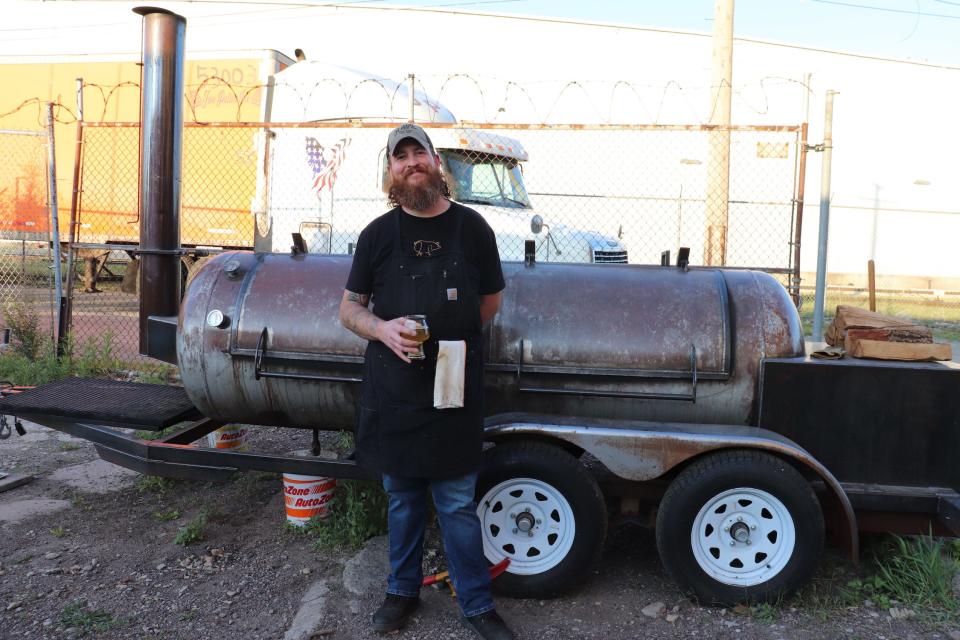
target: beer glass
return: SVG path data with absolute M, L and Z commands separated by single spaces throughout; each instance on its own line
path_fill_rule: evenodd
M 413 360 L 421 360 L 425 358 L 423 347 L 423 343 L 429 338 L 429 329 L 427 323 L 426 316 L 422 314 L 412 314 L 403 316 L 407 322 L 408 330 L 414 334 L 411 339 L 419 343 L 416 350 L 407 353 L 408 357 Z M 411 322 L 415 324 L 415 328 L 410 326 Z

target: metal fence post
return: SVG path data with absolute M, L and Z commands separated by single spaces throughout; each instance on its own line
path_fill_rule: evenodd
M 820 214 L 816 284 L 812 338 L 816 342 L 822 341 L 823 337 L 822 330 L 824 311 L 828 240 L 829 230 L 831 164 L 832 156 L 832 123 L 835 91 L 829 89 L 826 93 L 823 152 L 821 179 Z
M 60 336 L 67 336 L 71 330 L 72 320 L 75 256 L 79 227 L 78 212 L 80 193 L 80 188 L 84 110 L 83 95 L 83 78 L 77 77 L 76 83 L 77 128 L 72 183 L 72 190 L 67 245 L 67 270 L 65 300 L 62 310 L 60 328 Z
M 62 331 L 62 309 L 63 299 L 61 261 L 61 251 L 59 239 L 59 223 L 56 172 L 55 139 L 54 132 L 53 102 L 46 102 L 47 143 L 48 157 L 48 186 L 51 229 L 51 238 L 53 253 L 53 268 L 55 283 L 55 306 L 54 311 L 57 331 L 56 335 L 58 356 L 62 353 L 62 341 L 65 337 Z

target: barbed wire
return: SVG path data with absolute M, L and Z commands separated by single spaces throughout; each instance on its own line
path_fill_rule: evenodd
M 685 85 L 674 79 L 659 83 L 643 83 L 630 80 L 571 80 L 563 83 L 541 80 L 520 81 L 484 77 L 466 73 L 454 73 L 445 75 L 413 75 L 417 98 L 428 97 L 432 105 L 458 102 L 455 109 L 467 104 L 467 121 L 496 123 L 501 121 L 546 123 L 567 113 L 575 113 L 577 122 L 609 124 L 661 124 L 667 122 L 709 123 L 720 92 L 710 85 Z M 384 111 L 392 117 L 407 118 L 397 100 L 403 90 L 409 91 L 409 79 L 364 78 L 351 82 L 329 77 L 317 79 L 312 85 L 276 84 L 273 91 L 283 91 L 299 104 L 302 116 L 306 117 L 318 96 L 330 101 L 331 88 L 341 106 L 324 106 L 329 119 L 349 118 L 361 93 L 373 86 L 381 89 Z M 204 112 L 209 107 L 223 107 L 225 102 L 237 105 L 233 117 L 237 122 L 261 119 L 258 101 L 267 84 L 240 84 L 218 75 L 208 77 L 198 84 L 186 86 L 185 92 L 188 120 L 199 123 L 224 120 L 223 112 Z M 731 86 L 731 99 L 751 114 L 770 116 L 774 102 L 786 96 L 778 94 L 777 87 L 794 86 L 809 95 L 816 93 L 805 81 L 779 76 L 766 76 L 754 82 Z M 86 113 L 99 113 L 99 118 L 84 119 L 104 121 L 110 109 L 119 104 L 124 89 L 140 91 L 139 82 L 126 81 L 110 85 L 85 81 L 82 88 L 99 96 L 100 105 L 92 106 L 88 95 Z M 0 114 L 0 122 L 36 104 L 38 126 L 44 126 L 42 104 L 47 101 L 38 96 L 22 100 L 16 107 Z M 59 115 L 56 122 L 67 124 L 77 121 L 78 115 L 58 97 L 53 101 L 59 111 L 69 114 L 69 120 Z M 710 91 L 714 100 L 710 108 L 704 108 L 703 93 Z M 454 95 L 457 86 L 467 86 L 469 93 Z M 216 89 L 226 92 L 216 100 L 208 93 Z M 256 110 L 254 117 L 244 113 L 245 108 Z M 626 105 L 622 96 L 628 96 L 630 104 Z M 527 116 L 518 119 L 516 112 Z

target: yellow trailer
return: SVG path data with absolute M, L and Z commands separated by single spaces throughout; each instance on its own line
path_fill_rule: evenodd
M 68 240 L 79 126 L 83 127 L 84 152 L 77 240 L 84 244 L 136 246 L 139 236 L 137 189 L 140 54 L 105 55 L 0 57 L 0 85 L 9 88 L 0 95 L 0 130 L 39 130 L 45 126 L 45 102 L 54 102 L 58 207 L 61 240 Z M 253 222 L 250 207 L 256 181 L 236 178 L 245 164 L 249 172 L 256 160 L 255 138 L 228 143 L 235 147 L 225 151 L 213 132 L 196 134 L 207 138 L 202 145 L 184 144 L 183 182 L 192 185 L 191 177 L 202 171 L 204 180 L 218 188 L 218 201 L 213 205 L 201 194 L 183 193 L 181 243 L 187 247 L 251 248 L 253 244 Z M 184 120 L 190 130 L 203 128 L 190 123 L 262 121 L 266 102 L 267 78 L 294 62 L 274 50 L 188 52 L 184 72 Z M 0 235 L 33 234 L 42 239 L 50 231 L 42 164 L 14 168 L 0 186 L 0 211 L 13 213 L 0 218 Z

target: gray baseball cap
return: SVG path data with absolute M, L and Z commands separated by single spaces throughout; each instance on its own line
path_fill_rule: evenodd
M 409 138 L 414 140 L 433 155 L 437 155 L 431 140 L 422 127 L 412 123 L 405 123 L 392 130 L 388 138 L 387 151 L 390 156 L 393 156 L 395 148 L 399 143 L 405 139 Z

